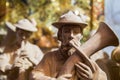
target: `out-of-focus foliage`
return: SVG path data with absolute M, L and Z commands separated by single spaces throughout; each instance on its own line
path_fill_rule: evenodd
M 33 38 L 34 39 L 33 42 L 36 42 L 37 40 L 37 43 L 41 41 L 43 39 L 39 39 L 37 38 L 42 38 L 44 36 L 48 36 L 49 33 L 49 38 L 47 37 L 48 40 L 51 41 L 53 40 L 49 40 L 53 38 L 50 38 L 55 34 L 56 30 L 51 24 L 52 23 L 58 20 L 61 15 L 66 12 L 70 10 L 71 10 L 76 13 L 74 14 L 80 15 L 82 14 L 86 16 L 86 22 L 89 23 L 91 19 L 90 18 L 91 14 L 90 16 L 91 11 L 90 13 L 92 7 L 91 6 L 91 1 L 93 0 L 6 0 L 6 3 L 5 2 L 4 0 L 1 0 L 0 6 L 2 3 L 6 4 L 6 8 L 6 11 L 4 8 L 3 14 L 1 12 L 0 15 L 2 14 L 2 15 L 6 15 L 6 16 L 5 20 L 8 21 L 12 22 L 10 23 L 15 23 L 19 20 L 25 18 L 29 18 L 27 19 L 33 18 L 37 21 L 38 25 L 37 24 L 38 32 L 34 33 L 34 34 L 31 39 Z M 88 26 L 84 31 L 85 39 L 83 39 L 84 42 L 87 38 L 86 37 L 88 36 L 90 28 L 90 26 Z M 2 10 L 5 6 L 5 5 L 1 6 L 3 7 Z M 40 46 L 41 46 L 41 44 L 37 44 Z M 4 22 L 3 19 L 2 21 Z M 2 19 L 1 17 L 0 19 Z M 44 33 L 45 31 L 45 35 Z M 53 42 L 49 42 L 51 43 Z
M 93 19 L 93 24 L 92 28 L 94 29 L 98 28 L 98 26 L 99 22 L 104 20 L 104 0 L 93 0 L 93 13 L 92 11 L 93 17 L 92 15 Z
M 6 1 L 4 0 L 0 0 L 0 21 L 4 19 L 5 18 L 6 10 Z
M 15 22 L 22 18 L 27 17 L 25 18 L 29 18 L 33 17 L 37 18 L 38 21 L 43 23 L 44 22 L 45 24 L 58 20 L 58 19 L 62 13 L 64 13 L 68 11 L 69 10 L 74 10 L 75 8 L 84 9 L 84 11 L 87 10 L 89 10 L 89 0 L 33 0 L 35 1 L 31 0 L 7 0 L 7 2 L 8 6 L 7 4 L 8 13 L 7 20 L 12 20 L 12 22 Z

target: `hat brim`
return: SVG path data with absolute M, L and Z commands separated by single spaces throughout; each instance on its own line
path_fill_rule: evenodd
M 68 25 L 76 25 L 78 27 L 84 28 L 88 25 L 86 23 L 82 23 L 70 22 L 55 22 L 51 24 L 57 28 L 60 28 L 61 26 Z
M 32 32 L 36 32 L 37 30 L 36 28 L 32 28 L 32 26 L 30 30 L 30 28 L 26 28 L 21 26 L 17 24 L 13 24 L 18 28 L 26 31 Z

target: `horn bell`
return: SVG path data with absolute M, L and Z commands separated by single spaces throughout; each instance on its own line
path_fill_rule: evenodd
M 102 49 L 108 46 L 118 46 L 119 45 L 119 41 L 116 35 L 115 34 L 109 27 L 105 22 L 100 22 L 99 27 L 96 33 L 87 41 L 81 46 L 81 48 L 84 52 L 85 53 L 89 56 Z

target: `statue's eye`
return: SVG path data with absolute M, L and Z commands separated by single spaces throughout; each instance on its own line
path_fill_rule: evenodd
M 72 31 L 69 29 L 64 30 L 65 33 L 70 33 Z

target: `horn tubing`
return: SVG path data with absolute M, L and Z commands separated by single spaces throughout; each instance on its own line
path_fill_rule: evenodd
M 108 46 L 118 46 L 119 42 L 118 39 L 114 33 L 108 26 L 108 25 L 102 22 L 101 21 L 98 31 L 94 34 L 96 35 L 92 35 L 94 36 L 92 37 L 86 42 L 84 42 L 86 43 L 81 46 L 82 51 L 84 51 L 84 53 L 88 56 L 90 56 L 96 52 Z

